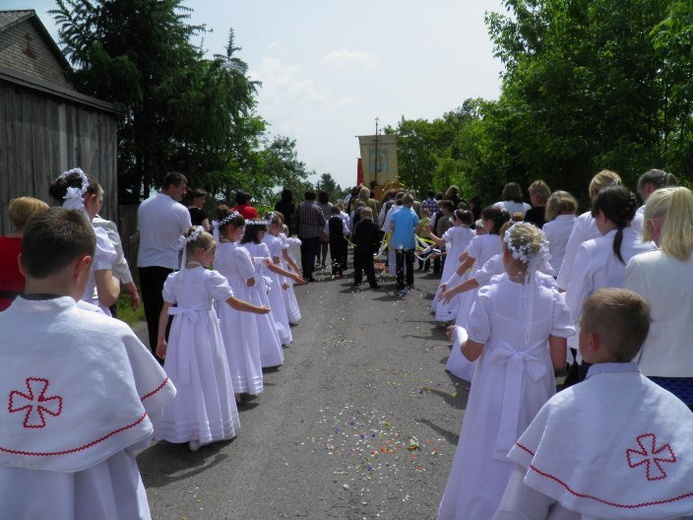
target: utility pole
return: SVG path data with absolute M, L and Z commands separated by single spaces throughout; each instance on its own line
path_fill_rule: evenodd
M 374 175 L 374 180 L 377 186 L 378 182 L 378 174 L 379 170 L 378 163 L 378 125 L 379 119 L 377 116 L 375 119 L 375 140 Z

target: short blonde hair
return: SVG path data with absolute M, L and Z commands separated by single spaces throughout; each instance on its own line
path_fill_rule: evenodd
M 589 189 L 588 189 L 590 198 L 595 198 L 598 193 L 604 188 L 610 186 L 617 186 L 622 184 L 621 178 L 618 174 L 610 170 L 604 169 L 597 173 L 592 179 L 589 185 Z
M 519 222 L 514 224 L 503 233 L 503 249 L 512 252 L 520 252 L 526 256 L 525 260 L 518 260 L 525 264 L 530 259 L 540 254 L 548 246 L 547 241 L 545 236 L 541 230 L 533 224 L 526 222 Z
M 10 201 L 8 211 L 10 220 L 15 228 L 22 230 L 31 216 L 38 212 L 44 211 L 49 208 L 48 204 L 41 200 L 31 197 L 26 196 L 13 199 Z
M 186 253 L 189 259 L 193 257 L 197 249 L 201 248 L 207 251 L 216 250 L 216 242 L 213 236 L 209 233 L 205 231 L 201 231 L 197 237 L 197 238 L 186 243 Z M 190 237 L 193 233 L 197 231 L 199 226 L 192 226 L 183 234 L 186 238 Z
M 554 220 L 557 216 L 569 211 L 573 213 L 577 213 L 578 205 L 577 201 L 569 192 L 563 191 L 557 191 L 552 193 L 547 202 L 545 213 L 546 222 Z
M 605 347 L 618 362 L 629 362 L 637 355 L 648 334 L 650 325 L 650 309 L 644 298 L 633 291 L 625 288 L 600 288 L 588 296 L 583 304 L 583 312 L 581 322 L 581 327 L 584 332 L 596 334 L 602 341 Z

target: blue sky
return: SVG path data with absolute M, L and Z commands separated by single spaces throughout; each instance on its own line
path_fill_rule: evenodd
M 344 187 L 355 184 L 358 141 L 355 136 L 374 133 L 376 116 L 380 126 L 396 126 L 400 118 L 431 120 L 459 107 L 466 98 L 498 99 L 502 64 L 492 56 L 492 47 L 484 22 L 485 11 L 503 11 L 501 0 L 286 0 L 188 0 L 185 4 L 194 10 L 188 23 L 205 25 L 214 32 L 204 35 L 203 47 L 211 54 L 223 53 L 230 27 L 235 30 L 235 46 L 243 48 L 238 54 L 249 66 L 252 79 L 261 81 L 258 112 L 269 124 L 270 134 L 287 136 L 296 140 L 299 159 L 318 174 L 329 172 Z M 34 8 L 53 37 L 58 39 L 52 17 L 46 13 L 55 6 L 54 0 L 1 0 L 2 9 Z

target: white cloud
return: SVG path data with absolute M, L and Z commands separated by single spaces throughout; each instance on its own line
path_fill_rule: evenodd
M 347 96 L 337 100 L 333 103 L 335 107 L 351 107 L 360 106 L 363 102 L 362 96 Z
M 369 53 L 360 51 L 340 50 L 342 51 L 332 51 L 323 57 L 322 62 L 328 65 L 344 68 L 355 65 L 364 67 L 368 69 L 372 69 L 376 66 L 378 61 L 376 57 Z
M 277 97 L 283 100 L 290 99 L 293 103 L 306 101 L 310 102 L 323 101 L 327 94 L 309 78 L 304 76 L 302 67 L 294 65 L 289 65 L 276 58 L 264 58 L 261 62 L 259 68 L 251 73 L 252 77 L 263 83 L 263 87 L 260 91 L 261 95 L 269 95 L 273 98 Z

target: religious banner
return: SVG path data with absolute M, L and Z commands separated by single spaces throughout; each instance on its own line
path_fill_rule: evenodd
M 363 184 L 369 187 L 373 181 L 377 185 L 382 185 L 396 180 L 398 175 L 397 156 L 396 139 L 396 135 L 370 135 L 368 136 L 359 136 L 359 141 L 361 158 L 363 173 Z

